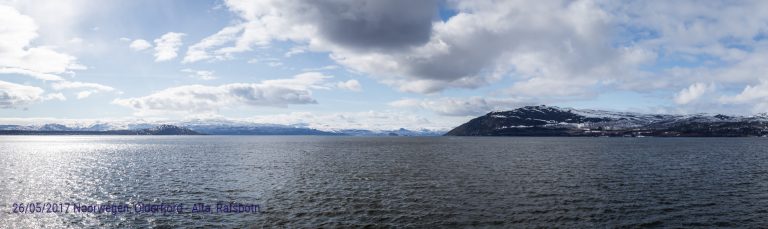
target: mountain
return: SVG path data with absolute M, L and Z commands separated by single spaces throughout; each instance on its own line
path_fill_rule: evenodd
M 131 130 L 132 129 L 108 130 L 91 130 L 94 128 L 72 128 L 59 124 L 46 124 L 36 129 L 20 126 L 15 129 L 8 128 L 9 125 L 4 125 L 5 128 L 0 129 L 0 135 L 198 135 L 202 134 L 184 127 L 180 127 L 172 125 L 159 125 L 151 128 Z
M 626 112 L 617 112 L 596 110 L 564 108 L 541 105 L 539 106 L 529 106 L 507 111 L 495 111 L 471 120 L 446 133 L 445 136 L 662 136 L 666 137 L 679 136 L 734 137 L 749 136 L 763 136 L 768 134 L 768 115 L 745 116 L 736 116 L 700 114 L 688 115 L 649 114 Z
M 142 134 L 151 135 L 200 135 L 201 133 L 195 131 L 185 127 L 180 127 L 172 125 L 161 125 L 147 129 L 138 130 L 137 134 L 142 135 Z
M 231 123 L 185 123 L 184 126 L 198 132 L 214 135 L 342 135 L 342 134 L 308 128 L 274 124 L 263 124 Z
M 73 130 L 69 128 L 64 125 L 58 124 L 45 124 L 38 129 L 38 131 L 71 131 Z
M 411 130 L 402 128 L 395 130 L 373 130 L 351 129 L 347 129 L 337 130 L 333 132 L 339 133 L 344 135 L 355 136 L 439 136 L 444 134 L 444 131 L 438 131 L 425 129 L 415 130 Z
M 192 120 L 177 123 L 175 124 L 186 127 L 198 132 L 213 135 L 317 135 L 350 136 L 440 136 L 445 132 L 425 129 L 415 130 L 410 130 L 403 128 L 391 130 L 342 129 L 328 129 L 322 130 L 308 127 L 309 125 L 305 123 L 301 123 L 290 125 L 274 124 L 256 123 L 227 120 Z
M 307 124 L 288 125 L 255 123 L 229 120 L 218 120 L 214 119 L 200 120 L 194 120 L 158 123 L 140 121 L 126 122 L 105 122 L 99 121 L 92 123 L 70 123 L 66 125 L 55 123 L 48 123 L 40 125 L 0 125 L 0 134 L 22 134 L 69 135 L 79 134 L 112 135 L 190 135 L 195 134 L 218 135 L 317 135 L 340 136 L 440 136 L 445 132 L 425 129 L 411 130 L 403 128 L 391 130 L 338 129 L 324 130 L 309 128 Z

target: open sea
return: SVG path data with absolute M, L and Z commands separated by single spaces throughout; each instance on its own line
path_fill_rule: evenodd
M 0 228 L 154 227 L 159 228 L 192 227 L 292 227 L 469 227 L 502 228 L 553 227 L 575 228 L 616 227 L 768 227 L 768 138 L 587 138 L 511 137 L 326 137 L 304 136 L 0 136 Z M 234 205 L 239 211 L 221 210 Z

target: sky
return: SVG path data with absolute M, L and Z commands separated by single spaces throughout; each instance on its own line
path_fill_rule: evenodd
M 167 0 L 97 1 L 93 0 L 17 1 L 0 0 L 0 124 L 15 124 L 65 120 L 96 121 L 125 120 L 236 120 L 261 123 L 300 124 L 322 129 L 347 128 L 380 129 L 407 128 L 448 129 L 492 110 L 506 110 L 528 105 L 544 104 L 565 107 L 676 114 L 715 113 L 746 115 L 768 112 L 768 1 L 560 0 L 527 1 L 379 0 L 249 0 L 197 1 Z

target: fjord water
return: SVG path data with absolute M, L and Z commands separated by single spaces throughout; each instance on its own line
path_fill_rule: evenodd
M 760 227 L 768 224 L 768 138 L 515 138 L 493 137 L 311 137 L 243 136 L 1 136 L 0 145 L 0 226 L 9 228 L 32 227 L 148 227 L 211 226 L 234 227 L 267 226 L 307 227 L 362 226 L 524 227 L 545 226 L 572 227 L 637 226 L 721 226 Z M 134 203 L 214 203 L 219 201 L 260 204 L 262 212 L 245 214 L 92 214 L 12 213 L 12 204 L 22 202 Z

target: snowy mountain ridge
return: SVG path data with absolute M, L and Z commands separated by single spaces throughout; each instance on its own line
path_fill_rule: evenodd
M 172 122 L 154 121 L 121 121 L 109 122 L 97 121 L 90 123 L 86 122 L 52 123 L 24 125 L 0 125 L 0 131 L 53 132 L 100 132 L 134 130 L 149 130 L 171 126 L 175 126 L 187 129 L 204 134 L 215 135 L 337 135 L 360 136 L 438 136 L 444 134 L 444 131 L 423 129 L 413 130 L 403 128 L 388 130 L 350 129 L 343 129 L 321 130 L 311 128 L 306 124 L 295 124 L 291 125 L 260 123 L 256 123 L 241 121 L 218 119 L 202 120 L 204 119 L 194 119 L 190 120 Z
M 648 114 L 629 112 L 619 112 L 585 109 L 562 108 L 553 106 L 540 105 L 538 106 L 528 106 L 506 111 L 495 111 L 474 119 L 450 131 L 445 135 L 465 135 L 474 136 L 478 135 L 501 136 L 511 135 L 516 136 L 627 136 L 645 135 L 666 136 L 761 136 L 768 133 L 768 115 L 762 114 L 751 116 L 731 116 L 719 114 L 714 115 L 708 114 L 677 115 L 667 114 Z

